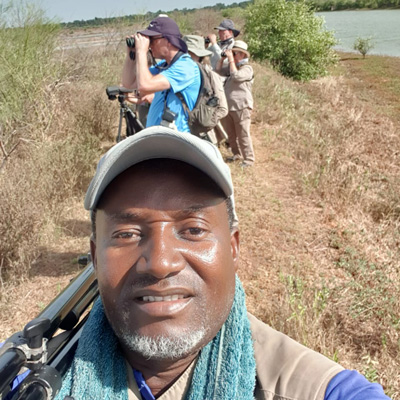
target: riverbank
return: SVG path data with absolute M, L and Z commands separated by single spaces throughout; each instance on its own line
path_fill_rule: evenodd
M 400 3 L 396 0 L 376 0 L 372 2 L 368 0 L 313 0 L 312 3 L 317 11 L 337 11 L 360 10 L 365 10 L 388 9 L 400 9 Z
M 274 327 L 347 367 L 359 369 L 368 379 L 382 383 L 393 400 L 400 400 L 400 303 L 400 251 L 399 240 L 400 212 L 399 205 L 400 175 L 399 164 L 400 132 L 398 82 L 399 60 L 387 57 L 358 57 L 351 54 L 340 54 L 341 61 L 330 76 L 307 83 L 292 82 L 280 76 L 265 65 L 255 65 L 256 81 L 254 92 L 256 103 L 252 127 L 256 156 L 255 168 L 243 170 L 234 163 L 232 168 L 241 233 L 241 265 L 239 273 L 246 289 L 248 309 Z M 38 313 L 81 270 L 76 262 L 77 255 L 87 252 L 90 232 L 89 218 L 82 205 L 84 184 L 80 189 L 72 193 L 62 193 L 64 200 L 57 219 L 48 224 L 46 234 L 42 234 L 39 255 L 33 265 L 29 277 L 18 285 L 5 285 L 0 294 L 0 338 L 4 339 Z M 91 128 L 94 136 L 101 129 L 101 143 L 92 142 L 99 153 L 111 145 L 117 129 L 118 105 L 105 99 L 104 89 L 118 73 L 121 60 L 116 57 L 117 51 L 111 46 L 107 49 L 92 49 L 90 54 L 81 50 L 68 54 L 72 72 L 53 94 L 63 100 L 63 112 L 54 113 L 59 131 L 79 120 L 76 131 Z M 59 134 L 49 139 L 57 142 Z
M 352 10 L 340 11 L 318 12 L 317 15 L 324 18 L 325 22 L 325 29 L 333 31 L 338 42 L 335 48 L 339 51 L 345 51 L 354 52 L 353 47 L 355 41 L 358 37 L 365 38 L 370 38 L 373 46 L 369 53 L 370 54 L 400 57 L 400 9 L 383 10 Z

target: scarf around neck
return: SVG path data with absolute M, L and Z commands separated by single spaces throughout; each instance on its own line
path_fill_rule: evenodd
M 196 364 L 191 384 L 184 400 L 247 400 L 254 399 L 254 394 L 256 372 L 252 337 L 245 302 L 245 295 L 240 281 L 237 276 L 234 301 L 229 315 L 224 325 L 211 342 L 206 345 L 201 351 Z M 61 390 L 55 400 L 63 400 L 67 396 L 71 396 L 76 400 L 96 400 L 100 399 L 119 400 L 128 400 L 128 387 L 126 365 L 117 340 L 105 316 L 101 300 L 97 299 L 83 330 L 74 359 L 70 368 L 64 377 Z

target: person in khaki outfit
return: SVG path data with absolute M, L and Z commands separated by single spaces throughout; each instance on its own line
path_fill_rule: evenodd
M 228 103 L 228 114 L 221 122 L 228 136 L 228 140 L 234 157 L 227 158 L 227 161 L 243 160 L 240 166 L 245 167 L 251 166 L 254 163 L 255 159 L 251 136 L 250 137 L 251 114 L 253 107 L 252 86 L 254 77 L 252 67 L 248 64 L 249 54 L 246 43 L 238 40 L 234 44 L 232 49 L 225 50 L 225 56 L 220 59 L 217 64 L 216 71 L 223 76 L 227 74 L 226 68 L 228 68 L 229 75 L 224 84 L 225 92 Z M 224 58 L 227 58 L 229 63 L 228 67 L 223 67 Z
M 100 161 L 85 198 L 85 208 L 91 212 L 92 225 L 91 252 L 100 294 L 83 329 L 72 364 L 64 378 L 57 400 L 71 399 L 160 400 L 346 400 L 387 399 L 379 385 L 370 383 L 358 372 L 345 370 L 341 366 L 272 329 L 247 312 L 244 291 L 237 273 L 239 266 L 239 229 L 234 222 L 233 186 L 229 168 L 214 145 L 197 137 L 162 127 L 151 127 L 131 136 L 112 147 Z

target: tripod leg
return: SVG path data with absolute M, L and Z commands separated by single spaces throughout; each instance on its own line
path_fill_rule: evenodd
M 120 114 L 119 123 L 118 132 L 116 140 L 117 144 L 121 139 L 121 132 L 122 124 L 123 114 L 124 114 L 122 106 L 120 108 Z
M 126 120 L 127 126 L 127 136 L 130 136 L 144 129 L 143 125 L 142 124 L 136 116 L 136 114 L 128 107 L 125 108 L 125 113 L 124 115 Z

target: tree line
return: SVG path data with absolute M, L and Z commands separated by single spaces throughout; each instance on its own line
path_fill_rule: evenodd
M 59 24 L 64 28 L 71 28 L 94 27 L 100 27 L 104 25 L 109 25 L 113 23 L 118 21 L 123 23 L 132 24 L 145 20 L 151 20 L 155 18 L 160 14 L 165 14 L 177 12 L 184 14 L 191 13 L 199 8 L 184 8 L 179 10 L 175 9 L 171 11 L 159 10 L 155 12 L 148 12 L 144 14 L 135 14 L 118 17 L 99 18 L 97 17 L 93 19 L 85 20 L 76 20 L 72 22 L 63 23 Z M 220 11 L 225 9 L 236 8 L 246 8 L 252 1 L 250 0 L 237 3 L 237 2 L 227 5 L 222 3 L 218 3 L 213 6 L 202 7 L 201 9 L 207 10 L 211 10 Z
M 400 8 L 400 0 L 310 0 L 308 3 L 310 7 L 316 11 L 333 11 L 359 9 L 377 9 Z M 150 12 L 140 15 L 135 14 L 117 17 L 96 18 L 87 20 L 76 20 L 72 22 L 63 23 L 59 24 L 64 28 L 77 28 L 100 27 L 104 25 L 109 25 L 117 21 L 129 24 L 133 24 L 140 21 L 143 21 L 143 19 L 150 20 L 156 17 L 157 15 L 167 13 L 165 10 L 159 10 L 155 12 Z M 252 0 L 247 0 L 249 1 L 237 2 L 227 5 L 218 2 L 216 5 L 204 7 L 201 9 L 219 11 L 234 8 L 245 8 L 255 2 Z M 175 9 L 169 12 L 179 12 L 184 14 L 194 12 L 197 8 L 184 8 L 179 10 Z M 286 0 L 289 2 L 297 2 L 300 0 Z
M 311 3 L 314 7 L 316 11 L 336 11 L 340 10 L 363 9 L 377 9 L 400 8 L 400 0 L 333 0 L 312 0 Z

